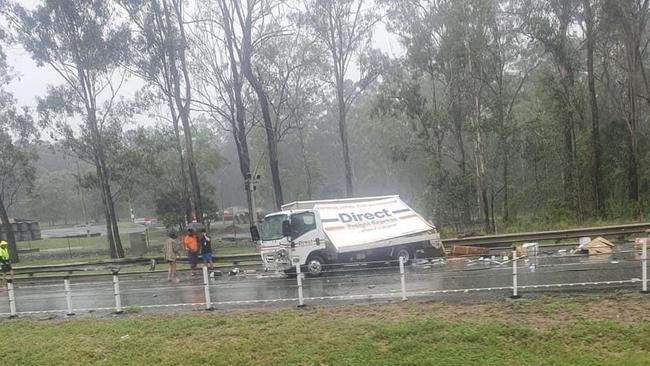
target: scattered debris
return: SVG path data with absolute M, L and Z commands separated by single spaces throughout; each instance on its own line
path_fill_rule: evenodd
M 452 247 L 452 253 L 451 251 L 452 256 L 467 255 L 485 255 L 489 254 L 489 248 L 471 246 L 455 245 L 453 246 Z
M 539 243 L 535 242 L 527 242 L 522 245 L 521 248 L 526 251 L 526 255 L 533 257 L 538 255 L 539 253 Z
M 129 338 L 131 336 L 128 334 L 121 336 L 120 339 L 125 340 Z
M 557 251 L 557 254 L 561 255 L 565 255 L 567 254 L 567 250 L 565 249 L 561 249 Z
M 650 245 L 649 238 L 636 238 L 635 240 L 635 244 L 634 246 L 635 250 L 641 250 L 644 244 L 646 244 L 648 247 L 649 243 Z
M 574 253 L 594 255 L 599 254 L 609 254 L 613 252 L 614 244 L 607 240 L 602 237 L 598 237 L 586 243 L 582 243 L 575 249 Z M 580 238 L 582 242 L 583 238 Z

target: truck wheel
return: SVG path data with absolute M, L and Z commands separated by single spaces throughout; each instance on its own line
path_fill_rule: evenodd
M 324 261 L 321 256 L 315 255 L 311 255 L 307 261 L 306 268 L 308 274 L 313 277 L 316 277 L 321 275 L 324 269 Z
M 395 252 L 395 260 L 399 260 L 400 256 L 404 258 L 404 264 L 408 264 L 412 258 L 410 250 L 406 247 L 399 247 Z

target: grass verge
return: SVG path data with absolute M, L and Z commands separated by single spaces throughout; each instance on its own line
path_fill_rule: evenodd
M 6 340 L 3 358 L 4 365 L 145 365 L 191 365 L 200 364 L 223 365 L 644 365 L 650 364 L 650 304 L 646 298 L 631 295 L 609 297 L 565 299 L 552 298 L 479 304 L 433 302 L 364 306 L 344 306 L 314 309 L 179 315 L 145 315 L 136 313 L 118 318 L 95 318 L 64 320 L 5 320 L 0 323 L 0 339 Z

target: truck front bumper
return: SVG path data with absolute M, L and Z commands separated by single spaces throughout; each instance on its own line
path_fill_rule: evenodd
M 264 271 L 281 272 L 286 271 L 292 267 L 291 264 L 288 252 L 286 249 L 281 249 L 277 250 L 267 251 L 262 251 L 261 255 L 264 266 Z

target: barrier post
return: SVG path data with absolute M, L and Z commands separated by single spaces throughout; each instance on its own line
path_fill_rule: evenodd
M 299 261 L 295 262 L 296 272 L 297 281 L 298 287 L 298 298 L 299 302 L 298 307 L 304 307 L 303 288 L 303 275 L 301 272 L 301 265 Z
M 13 279 L 7 279 L 7 285 L 9 302 L 10 312 L 10 318 L 16 318 L 17 316 L 15 300 L 15 295 L 14 290 Z
M 400 256 L 399 259 L 400 275 L 401 281 L 401 285 L 402 301 L 407 301 L 406 292 L 405 272 L 404 267 L 404 257 Z
M 642 253 L 641 257 L 642 267 L 642 288 L 641 293 L 648 293 L 647 282 L 648 282 L 647 273 L 647 240 L 642 241 Z
M 205 265 L 202 268 L 204 285 L 205 301 L 206 310 L 215 310 L 212 306 L 210 291 L 210 287 L 208 269 Z
M 513 299 L 517 299 L 521 297 L 518 293 L 517 268 L 518 261 L 516 248 L 513 248 L 512 254 L 513 258 L 512 261 L 513 265 L 512 269 L 513 293 L 511 297 Z
M 66 299 L 67 309 L 67 316 L 72 316 L 76 314 L 73 312 L 71 296 L 71 291 L 69 277 L 66 276 L 64 279 L 64 286 Z
M 117 314 L 121 314 L 123 313 L 120 290 L 118 274 L 119 274 L 119 269 L 112 269 L 114 293 L 116 310 L 115 313 Z

